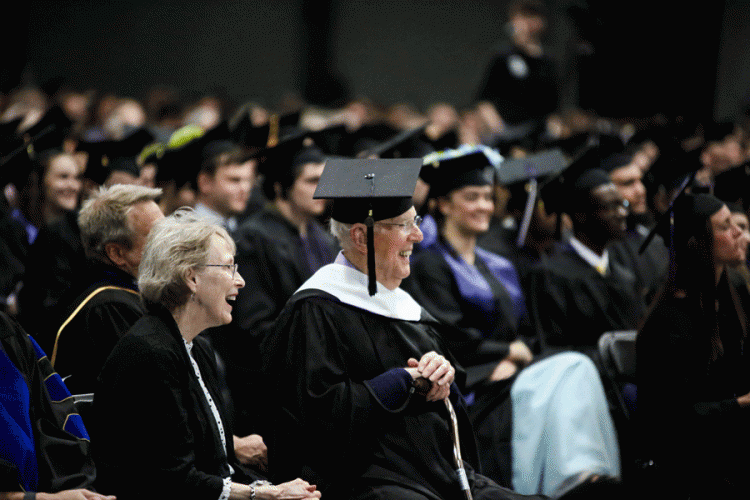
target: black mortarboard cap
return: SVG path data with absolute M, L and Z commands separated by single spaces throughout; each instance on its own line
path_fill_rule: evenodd
M 270 131 L 270 126 L 268 123 L 258 126 L 254 126 L 251 121 L 249 113 L 245 112 L 235 126 L 230 130 L 230 139 L 250 152 L 254 152 L 268 146 Z
M 127 172 L 137 177 L 140 173 L 136 158 L 146 146 L 154 142 L 154 136 L 145 128 L 141 128 L 121 140 L 117 141 L 111 140 L 96 142 L 79 141 L 77 149 L 88 153 L 87 165 L 83 176 L 100 185 L 104 183 L 112 171 L 118 170 Z
M 333 199 L 332 218 L 343 223 L 365 223 L 367 230 L 369 293 L 374 296 L 376 289 L 374 242 L 374 222 L 398 216 L 413 207 L 412 198 L 423 161 L 418 158 L 396 159 L 363 159 L 331 159 L 327 161 L 314 195 L 315 199 Z
M 342 139 L 340 147 L 340 154 L 343 156 L 353 157 L 364 156 L 367 151 L 392 138 L 398 134 L 399 130 L 385 123 L 376 123 L 362 126 Z
M 524 245 L 538 196 L 538 180 L 560 173 L 567 167 L 568 161 L 562 150 L 558 148 L 534 154 L 521 158 L 505 160 L 497 170 L 497 178 L 499 183 L 507 186 L 514 197 L 521 187 L 526 195 L 524 211 L 522 216 L 516 241 L 517 246 L 521 247 Z
M 230 132 L 228 124 L 226 119 L 214 127 L 196 137 L 194 137 L 178 147 L 168 147 L 158 164 L 157 175 L 157 182 L 162 183 L 168 182 L 173 180 L 179 188 L 189 183 L 192 188 L 196 189 L 197 178 L 205 160 L 209 159 L 212 154 L 219 154 L 225 150 L 230 140 Z
M 291 186 L 295 180 L 296 172 L 296 167 L 310 163 L 325 163 L 326 157 L 322 150 L 316 146 L 308 131 L 301 130 L 284 138 L 275 147 L 265 148 L 254 155 L 258 160 L 258 170 L 263 176 L 263 189 L 267 197 L 271 199 L 275 197 L 274 184 L 278 182 L 285 187 Z
M 467 147 L 454 150 L 449 150 L 426 156 L 423 161 L 424 165 L 420 175 L 425 182 L 430 185 L 429 198 L 436 198 L 447 195 L 451 191 L 469 185 L 490 185 L 494 184 L 496 166 L 502 161 L 502 157 L 489 147 L 483 146 Z
M 339 124 L 337 125 L 332 125 L 319 130 L 309 132 L 309 135 L 317 146 L 327 155 L 332 156 L 341 156 L 341 146 L 348 134 L 345 124 Z
M 11 182 L 19 191 L 23 188 L 34 165 L 33 159 L 29 152 L 30 148 L 24 139 L 17 135 L 3 143 L 3 148 L 0 152 L 0 186 L 4 186 Z
M 568 161 L 562 150 L 558 148 L 555 148 L 550 150 L 532 154 L 522 158 L 513 158 L 504 160 L 497 170 L 497 179 L 498 183 L 507 186 L 519 183 L 524 183 L 531 179 L 539 179 L 558 174 L 566 168 Z
M 34 150 L 39 151 L 50 149 L 60 149 L 65 139 L 69 134 L 73 124 L 64 112 L 61 107 L 55 105 L 49 109 L 45 115 L 34 125 L 22 133 L 28 143 L 33 144 Z
M 750 162 L 746 162 L 738 166 L 729 169 L 716 175 L 714 178 L 713 194 L 718 198 L 729 203 L 741 203 L 746 210 L 750 204 Z
M 426 134 L 422 134 L 421 140 L 431 146 L 434 151 L 441 151 L 449 149 L 456 149 L 459 145 L 459 137 L 456 130 L 449 130 L 442 135 L 436 138 L 431 138 Z
M 428 124 L 399 132 L 394 136 L 387 140 L 367 150 L 364 156 L 376 156 L 382 158 L 421 158 L 434 151 L 432 147 L 420 139 L 424 132 Z
M 548 180 L 541 186 L 539 191 L 548 213 L 558 213 L 566 212 L 584 190 L 589 190 L 598 185 L 608 182 L 609 176 L 599 168 L 602 158 L 611 152 L 597 146 L 591 146 L 571 162 L 567 167 L 554 177 Z

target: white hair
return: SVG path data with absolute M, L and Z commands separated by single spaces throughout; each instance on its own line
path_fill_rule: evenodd
M 225 229 L 195 214 L 193 210 L 187 207 L 179 209 L 172 214 L 156 222 L 150 233 L 145 245 L 139 269 L 138 284 L 142 296 L 145 302 L 162 304 L 170 310 L 182 305 L 187 301 L 190 294 L 186 281 L 188 273 L 191 269 L 207 264 L 212 236 L 217 235 L 227 241 L 233 254 L 236 249 L 235 243 Z

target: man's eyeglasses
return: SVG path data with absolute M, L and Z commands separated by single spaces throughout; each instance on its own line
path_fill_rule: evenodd
M 204 267 L 223 267 L 228 269 L 231 270 L 232 277 L 234 278 L 236 274 L 238 267 L 238 263 L 233 263 L 235 264 L 206 264 L 201 266 Z
M 416 215 L 413 220 L 402 223 L 375 222 L 375 224 L 390 226 L 396 226 L 400 227 L 403 232 L 407 234 L 412 232 L 414 228 L 419 228 L 423 220 L 422 216 Z

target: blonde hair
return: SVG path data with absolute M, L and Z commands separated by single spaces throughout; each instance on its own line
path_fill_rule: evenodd
M 107 261 L 105 247 L 109 243 L 122 243 L 126 248 L 130 248 L 133 242 L 134 233 L 128 219 L 129 214 L 133 207 L 139 203 L 147 201 L 155 201 L 163 194 L 161 189 L 135 185 L 116 184 L 109 187 L 101 188 L 85 201 L 78 215 L 78 220 L 83 246 L 88 256 Z
M 213 236 L 217 235 L 223 238 L 230 246 L 232 253 L 236 250 L 235 243 L 225 229 L 199 216 L 191 208 L 183 207 L 157 222 L 152 229 L 146 242 L 139 269 L 138 284 L 143 300 L 147 303 L 161 304 L 171 311 L 186 303 L 190 294 L 186 281 L 188 272 L 192 269 L 206 264 Z

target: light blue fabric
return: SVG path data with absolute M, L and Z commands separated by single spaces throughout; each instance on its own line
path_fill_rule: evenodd
M 607 400 L 596 366 L 587 356 L 573 351 L 558 354 L 527 367 L 519 374 L 511 389 L 513 423 L 512 428 L 513 487 L 518 493 L 552 495 L 565 480 L 582 472 L 588 472 L 616 477 L 620 477 L 620 457 L 616 431 L 609 412 Z

